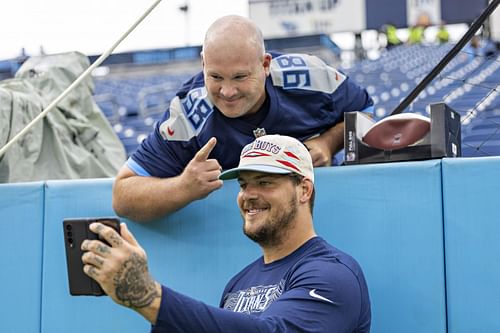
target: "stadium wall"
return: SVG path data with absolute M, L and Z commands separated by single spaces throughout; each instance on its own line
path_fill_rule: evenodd
M 488 5 L 488 0 L 407 0 L 403 1 L 399 0 L 249 0 L 249 17 L 257 23 L 266 38 L 324 33 L 349 32 L 361 32 L 368 29 L 378 30 L 384 25 L 390 23 L 399 28 L 404 28 L 412 26 L 422 19 L 428 20 L 427 24 L 438 25 L 443 21 L 449 24 L 466 23 L 470 24 L 477 18 Z
M 500 290 L 496 284 L 500 280 L 499 255 L 500 214 L 497 197 L 500 186 L 500 157 L 487 158 L 464 158 L 316 169 L 316 201 L 314 217 L 317 232 L 336 246 L 353 255 L 363 267 L 368 282 L 372 304 L 372 333 L 500 332 L 497 310 L 500 306 Z M 150 327 L 140 316 L 115 304 L 106 297 L 71 297 L 68 292 L 62 222 L 65 217 L 112 216 L 111 197 L 112 179 L 56 181 L 0 185 L 0 254 L 3 265 L 0 281 L 1 313 L 0 332 L 52 333 L 57 332 L 146 332 Z M 125 221 L 147 252 L 152 273 L 159 281 L 182 292 L 216 306 L 226 281 L 250 261 L 260 256 L 260 249 L 241 234 L 241 220 L 235 201 L 239 185 L 231 180 L 206 199 L 198 201 L 167 217 L 149 224 L 141 224 Z

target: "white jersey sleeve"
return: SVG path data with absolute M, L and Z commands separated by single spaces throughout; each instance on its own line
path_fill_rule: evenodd
M 271 74 L 274 85 L 282 87 L 284 89 L 302 89 L 327 93 L 334 93 L 340 85 L 345 81 L 346 77 L 344 74 L 329 66 L 320 59 L 318 57 L 304 54 L 284 54 L 272 59 L 271 65 Z

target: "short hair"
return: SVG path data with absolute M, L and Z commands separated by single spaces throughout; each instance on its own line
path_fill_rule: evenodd
M 303 181 L 305 177 L 296 173 L 291 173 L 288 175 L 291 179 L 293 184 L 297 186 Z M 311 214 L 311 216 L 313 215 L 313 211 L 315 198 L 315 188 L 313 183 L 313 189 L 310 200 L 309 201 L 309 206 Z
M 262 32 L 254 22 L 245 17 L 237 15 L 227 15 L 216 20 L 207 30 L 202 47 L 201 55 L 203 56 L 204 50 L 208 43 L 219 36 L 216 34 L 224 33 L 224 34 L 237 32 L 239 33 L 243 32 L 246 33 L 245 40 L 250 44 L 252 44 L 259 48 L 258 52 L 265 56 L 265 45 Z

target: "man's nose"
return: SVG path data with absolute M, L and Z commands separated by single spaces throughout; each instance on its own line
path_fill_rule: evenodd
M 226 98 L 230 98 L 236 95 L 237 94 L 237 90 L 235 86 L 232 84 L 228 83 L 224 83 L 222 84 L 221 84 L 219 92 L 220 94 L 221 95 Z
M 249 184 L 247 184 L 244 189 L 240 189 L 240 195 L 243 200 L 250 200 L 257 199 L 259 194 L 259 191 L 258 191 L 256 186 L 253 186 Z

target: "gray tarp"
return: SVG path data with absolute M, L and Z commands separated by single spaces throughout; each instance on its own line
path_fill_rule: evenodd
M 56 179 L 95 178 L 116 176 L 117 170 L 125 163 L 126 155 L 122 143 L 113 131 L 106 118 L 92 98 L 93 82 L 90 76 L 83 81 L 44 118 L 6 152 L 0 159 L 0 183 Z M 89 65 L 88 57 L 76 52 L 62 54 L 30 58 L 20 68 L 13 79 L 0 81 L 0 148 L 19 132 L 77 78 Z

